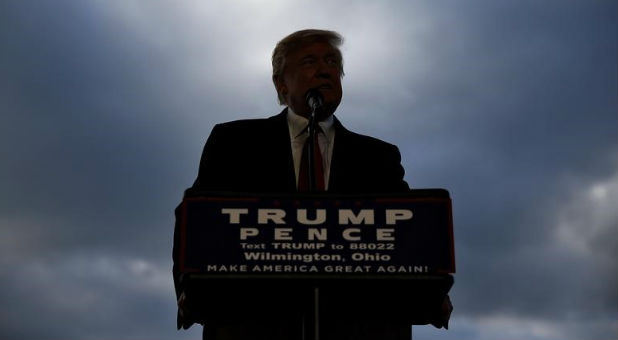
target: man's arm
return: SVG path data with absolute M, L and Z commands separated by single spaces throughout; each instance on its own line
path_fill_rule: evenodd
M 216 186 L 217 180 L 221 178 L 221 165 L 226 163 L 224 159 L 225 153 L 225 149 L 219 146 L 225 145 L 224 134 L 220 133 L 221 127 L 218 125 L 213 128 L 206 142 L 201 157 L 198 175 L 192 187 L 185 190 L 184 197 L 196 191 L 215 190 L 219 190 Z M 179 270 L 179 261 L 178 257 L 180 244 L 180 228 L 182 203 L 175 208 L 175 218 L 174 239 L 172 255 L 173 261 L 173 278 L 178 307 L 177 322 L 177 328 L 188 328 L 196 321 L 191 319 L 190 312 L 187 308 L 185 302 L 186 298 L 182 289 L 182 281 L 181 274 Z
M 390 192 L 406 192 L 410 190 L 408 183 L 404 179 L 405 171 L 401 163 L 401 155 L 399 150 L 397 146 L 389 144 L 390 150 L 385 153 L 385 159 L 383 164 L 385 165 L 384 169 L 386 173 L 382 176 L 385 180 L 385 185 Z
M 197 177 L 193 185 L 187 192 L 200 190 L 201 191 L 213 191 L 220 190 L 223 185 L 221 182 L 223 178 L 226 178 L 225 169 L 229 167 L 229 160 L 230 154 L 229 149 L 231 149 L 234 142 L 228 140 L 229 136 L 224 132 L 224 127 L 220 124 L 214 126 L 206 142 L 202 153 Z

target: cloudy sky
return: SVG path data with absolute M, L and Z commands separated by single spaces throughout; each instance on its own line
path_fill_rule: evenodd
M 0 338 L 41 339 L 91 339 L 200 338 L 201 326 L 176 332 L 171 267 L 173 210 L 196 175 L 201 149 L 214 123 L 236 119 L 269 116 L 280 111 L 270 79 L 270 54 L 277 40 L 296 30 L 311 27 L 338 30 L 346 39 L 343 51 L 345 60 L 344 99 L 336 115 L 349 128 L 399 145 L 408 183 L 417 188 L 444 187 L 451 192 L 454 207 L 457 271 L 451 295 L 455 307 L 448 332 L 428 326 L 414 327 L 414 339 L 617 339 L 618 333 L 618 167 L 617 4 L 616 0 L 328 1 L 273 1 L 1 0 L 0 15 Z

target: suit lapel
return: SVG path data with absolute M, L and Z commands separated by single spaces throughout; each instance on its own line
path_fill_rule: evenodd
M 328 191 L 338 191 L 342 189 L 342 186 L 345 181 L 343 176 L 350 173 L 346 169 L 346 164 L 350 163 L 347 161 L 348 153 L 345 151 L 350 149 L 349 141 L 350 132 L 341 124 L 339 120 L 335 116 L 334 120 L 335 132 L 335 138 L 333 152 L 331 160 L 329 187 Z
M 278 183 L 282 187 L 277 189 L 285 192 L 296 191 L 296 183 L 289 131 L 287 120 L 287 109 L 285 109 L 279 114 L 268 118 L 270 129 L 268 138 L 271 142 L 269 145 L 270 150 L 265 150 L 274 157 L 271 159 L 272 165 L 273 183 Z

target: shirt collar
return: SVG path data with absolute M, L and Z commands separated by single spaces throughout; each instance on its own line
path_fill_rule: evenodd
M 292 109 L 288 107 L 287 112 L 287 119 L 290 132 L 291 139 L 294 139 L 302 134 L 306 130 L 308 123 L 308 119 L 295 113 Z M 329 141 L 331 136 L 334 132 L 334 115 L 330 115 L 325 119 L 319 122 L 318 123 L 327 138 Z

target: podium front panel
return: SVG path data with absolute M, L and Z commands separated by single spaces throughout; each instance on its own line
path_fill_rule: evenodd
M 409 194 L 381 196 L 285 195 L 248 195 L 244 196 L 207 193 L 185 198 L 181 206 L 179 267 L 181 272 L 228 276 L 267 277 L 275 276 L 320 278 L 354 276 L 398 276 L 455 273 L 455 266 L 453 244 L 451 202 L 447 191 L 440 189 L 428 190 L 413 190 Z

